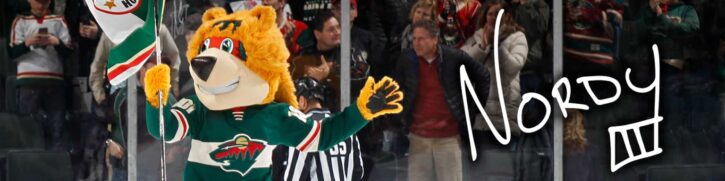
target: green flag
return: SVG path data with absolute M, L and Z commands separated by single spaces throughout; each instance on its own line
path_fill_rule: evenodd
M 156 36 L 156 21 L 154 5 L 155 0 L 85 0 L 91 12 L 104 32 L 117 46 L 111 49 L 107 66 L 107 77 L 112 85 L 116 85 L 122 82 L 137 72 L 155 50 Z M 158 0 L 158 20 L 160 21 L 163 14 L 163 7 L 165 0 Z

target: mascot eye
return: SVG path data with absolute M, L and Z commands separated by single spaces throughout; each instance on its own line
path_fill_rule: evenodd
M 232 53 L 234 46 L 233 41 L 229 38 L 227 38 L 222 41 L 220 48 L 223 51 L 225 51 L 229 53 Z
M 199 54 L 205 51 L 209 47 L 210 43 L 211 40 L 209 39 L 205 39 L 207 40 L 204 40 L 203 44 L 200 48 Z

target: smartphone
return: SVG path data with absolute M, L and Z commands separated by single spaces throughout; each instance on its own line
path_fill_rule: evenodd
M 39 38 L 44 39 L 46 39 L 48 35 L 48 28 L 46 27 L 42 27 L 38 29 L 38 32 Z M 40 48 L 45 48 L 45 46 L 36 46 Z
M 48 34 L 48 30 L 47 27 L 41 27 L 40 29 L 39 27 L 38 33 L 41 34 Z

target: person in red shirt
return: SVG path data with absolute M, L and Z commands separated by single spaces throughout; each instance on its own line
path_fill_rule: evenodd
M 409 131 L 409 141 L 408 176 L 409 180 L 423 181 L 428 180 L 462 180 L 462 156 L 460 134 L 461 127 L 465 125 L 465 117 L 459 71 L 460 67 L 465 67 L 479 100 L 487 100 L 490 80 L 488 70 L 479 62 L 475 61 L 463 51 L 439 44 L 438 38 L 441 32 L 436 23 L 428 20 L 416 21 L 412 26 L 413 48 L 402 52 L 397 64 L 394 79 L 401 83 L 400 88 L 406 96 L 403 101 L 404 109 L 401 115 L 404 123 Z M 471 106 L 468 113 L 475 113 L 475 106 Z
M 293 57 L 299 53 L 302 48 L 313 44 L 314 43 L 311 32 L 308 27 L 304 22 L 293 19 L 291 14 L 284 12 L 284 8 L 286 4 L 286 0 L 263 0 L 262 3 L 263 5 L 272 7 L 276 10 L 277 18 L 276 22 L 278 26 L 284 37 L 287 47 L 290 52 L 291 56 L 289 57 Z

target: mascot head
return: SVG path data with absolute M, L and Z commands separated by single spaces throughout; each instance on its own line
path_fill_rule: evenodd
M 201 102 L 208 108 L 212 110 L 224 110 L 232 108 L 263 104 L 274 102 L 285 102 L 297 108 L 297 102 L 294 93 L 294 87 L 289 73 L 287 60 L 289 53 L 285 45 L 282 35 L 275 22 L 276 16 L 274 8 L 264 6 L 258 6 L 249 11 L 242 11 L 229 14 L 222 8 L 216 8 L 206 11 L 202 18 L 202 24 L 188 44 L 187 57 L 190 62 L 190 72 L 193 79 L 196 94 Z

